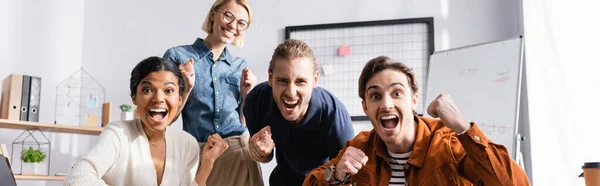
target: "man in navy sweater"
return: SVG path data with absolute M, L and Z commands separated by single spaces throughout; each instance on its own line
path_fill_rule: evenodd
M 301 185 L 306 175 L 313 169 L 327 162 L 336 156 L 339 150 L 343 148 L 347 140 L 353 138 L 354 133 L 350 117 L 345 107 L 335 96 L 325 89 L 318 87 L 318 74 L 316 60 L 313 52 L 307 44 L 298 40 L 288 40 L 278 45 L 275 50 L 269 65 L 269 77 L 268 82 L 264 82 L 256 86 L 247 96 L 243 110 L 251 137 L 249 145 L 249 153 L 256 162 L 268 163 L 273 159 L 275 147 L 277 164 L 269 179 L 270 185 Z

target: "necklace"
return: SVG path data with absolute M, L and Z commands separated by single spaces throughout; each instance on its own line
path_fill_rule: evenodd
M 158 146 L 160 143 L 160 141 L 164 141 L 164 137 L 163 139 L 156 142 L 152 142 L 149 140 L 148 140 L 150 145 L 154 147 Z

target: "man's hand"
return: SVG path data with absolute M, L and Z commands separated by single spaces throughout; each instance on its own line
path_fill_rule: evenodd
M 271 137 L 271 133 L 270 126 L 266 126 L 257 133 L 252 136 L 251 141 L 253 146 L 256 151 L 257 155 L 260 156 L 265 157 L 271 154 L 274 148 L 275 144 Z M 253 153 L 255 152 L 250 152 Z
M 228 149 L 228 143 L 224 140 L 221 137 L 218 133 L 216 133 L 209 136 L 206 144 L 203 149 L 202 154 L 202 162 L 205 163 L 208 161 L 212 163 L 214 163 L 223 152 Z
M 464 132 L 466 130 L 470 127 L 469 121 L 461 114 L 449 95 L 441 94 L 428 106 L 427 110 L 428 114 L 435 118 L 439 117 L 444 125 L 458 133 Z
M 182 74 L 184 80 L 185 90 L 179 90 L 182 91 L 191 91 L 194 86 L 195 82 L 195 77 L 194 62 L 193 58 L 190 58 L 188 61 L 179 65 L 179 69 Z
M 338 162 L 336 165 L 335 176 L 336 180 L 344 180 L 345 176 L 348 174 L 353 175 L 357 174 L 360 169 L 364 166 L 365 166 L 368 160 L 368 158 L 362 150 L 355 148 L 351 146 L 348 146 L 342 157 Z
M 242 73 L 240 83 L 240 90 L 242 98 L 242 100 L 245 100 L 246 96 L 252 89 L 256 84 L 256 77 L 249 68 L 244 68 L 242 71 Z

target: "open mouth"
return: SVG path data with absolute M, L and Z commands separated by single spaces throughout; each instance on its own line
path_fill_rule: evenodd
M 380 122 L 382 126 L 386 129 L 391 129 L 395 128 L 398 124 L 399 120 L 398 116 L 394 115 L 384 115 L 380 117 Z
M 236 35 L 236 33 L 232 31 L 222 28 L 221 29 L 226 36 L 231 37 L 235 37 Z
M 166 118 L 167 113 L 167 109 L 163 108 L 153 108 L 149 109 L 149 115 L 154 122 L 161 122 L 165 120 Z
M 299 99 L 295 99 L 297 100 L 282 100 L 283 105 L 285 110 L 289 112 L 293 110 L 297 107 L 299 103 Z

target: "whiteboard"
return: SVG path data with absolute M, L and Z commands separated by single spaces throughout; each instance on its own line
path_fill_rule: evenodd
M 440 93 L 448 94 L 456 104 L 460 112 L 469 120 L 475 122 L 484 133 L 495 143 L 504 145 L 514 160 L 516 156 L 518 121 L 523 51 L 521 38 L 494 42 L 437 52 L 431 55 L 429 74 L 429 85 L 426 98 L 428 106 Z

